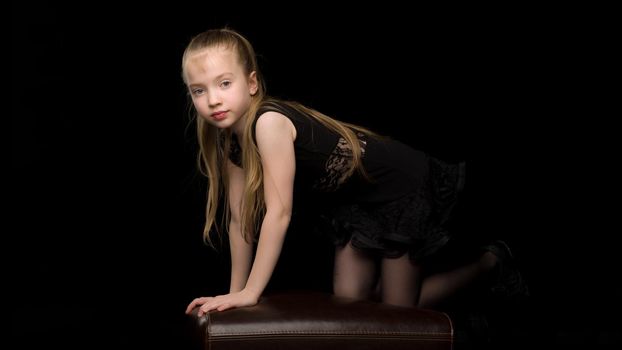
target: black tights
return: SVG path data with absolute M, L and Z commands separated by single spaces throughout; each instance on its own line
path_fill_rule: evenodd
M 412 263 L 407 254 L 393 259 L 383 258 L 379 261 L 354 248 L 349 242 L 346 246 L 336 248 L 334 275 L 334 293 L 338 296 L 360 299 L 373 299 L 375 290 L 379 292 L 380 300 L 384 303 L 402 306 L 416 306 L 424 308 L 433 308 L 486 275 L 496 265 L 496 259 L 494 255 L 486 254 L 477 261 L 464 265 L 452 270 L 424 277 L 422 266 Z

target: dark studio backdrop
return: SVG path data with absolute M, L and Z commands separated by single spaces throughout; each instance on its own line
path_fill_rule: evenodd
M 271 95 L 302 102 L 340 119 L 362 124 L 443 158 L 468 161 L 469 178 L 459 226 L 460 236 L 499 237 L 509 241 L 530 283 L 533 296 L 528 320 L 534 324 L 525 335 L 554 345 L 611 344 L 619 340 L 619 322 L 615 318 L 620 293 L 613 261 L 618 248 L 610 242 L 617 231 L 608 220 L 615 212 L 602 195 L 614 194 L 609 153 L 613 147 L 613 129 L 600 122 L 609 112 L 602 106 L 614 96 L 594 80 L 606 71 L 608 49 L 595 33 L 606 33 L 606 23 L 593 28 L 584 21 L 568 21 L 548 11 L 519 13 L 500 9 L 495 15 L 475 9 L 446 9 L 442 11 L 364 8 L 335 9 L 317 4 L 283 7 L 279 15 L 267 9 L 206 4 L 169 8 L 152 5 L 132 8 L 109 4 L 70 5 L 13 3 L 12 24 L 12 155 L 7 260 L 11 331 L 19 349 L 55 343 L 65 347 L 175 347 L 183 338 L 184 308 L 193 297 L 223 293 L 228 289 L 228 255 L 226 246 L 218 253 L 201 244 L 205 185 L 195 169 L 194 129 L 188 123 L 187 102 L 180 74 L 180 58 L 190 37 L 205 29 L 228 25 L 246 35 L 256 48 Z M 304 225 L 294 223 L 269 290 L 298 289 L 330 290 L 332 248 L 306 234 Z

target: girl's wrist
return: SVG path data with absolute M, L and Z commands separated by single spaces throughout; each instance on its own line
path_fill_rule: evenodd
M 253 288 L 246 287 L 240 292 L 242 292 L 252 297 L 257 300 L 258 300 L 261 295 L 261 292 L 259 292 L 253 289 Z

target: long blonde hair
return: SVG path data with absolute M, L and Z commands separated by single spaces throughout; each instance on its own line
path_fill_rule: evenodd
M 279 105 L 286 105 L 302 114 L 319 122 L 345 139 L 352 150 L 352 163 L 346 174 L 348 177 L 358 170 L 362 175 L 367 176 L 362 165 L 362 150 L 357 134 L 376 135 L 365 128 L 336 120 L 296 102 L 278 100 L 267 96 L 265 83 L 258 66 L 254 49 L 248 40 L 234 30 L 225 28 L 208 30 L 193 37 L 184 52 L 182 60 L 182 73 L 187 59 L 191 54 L 214 47 L 222 47 L 235 52 L 246 76 L 255 71 L 258 84 L 258 90 L 252 97 L 250 106 L 246 116 L 243 135 L 240 141 L 242 148 L 241 160 L 245 175 L 243 194 L 240 211 L 240 223 L 243 236 L 247 242 L 254 240 L 259 229 L 265 210 L 263 187 L 263 175 L 260 155 L 253 137 L 253 124 L 261 107 L 272 107 L 277 110 L 282 110 Z M 228 201 L 228 178 L 226 162 L 230 153 L 232 133 L 229 129 L 220 129 L 211 125 L 195 113 L 199 151 L 197 162 L 199 170 L 209 181 L 207 195 L 206 220 L 202 236 L 208 245 L 214 246 L 210 235 L 211 229 L 215 226 L 220 239 L 222 223 L 215 225 L 218 206 L 222 199 L 224 213 L 222 217 L 227 231 L 231 213 Z

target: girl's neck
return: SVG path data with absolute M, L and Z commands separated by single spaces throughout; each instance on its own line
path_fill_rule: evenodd
M 236 136 L 240 142 L 243 138 L 244 131 L 247 115 L 248 114 L 246 114 L 238 120 L 231 126 L 231 130 Z

